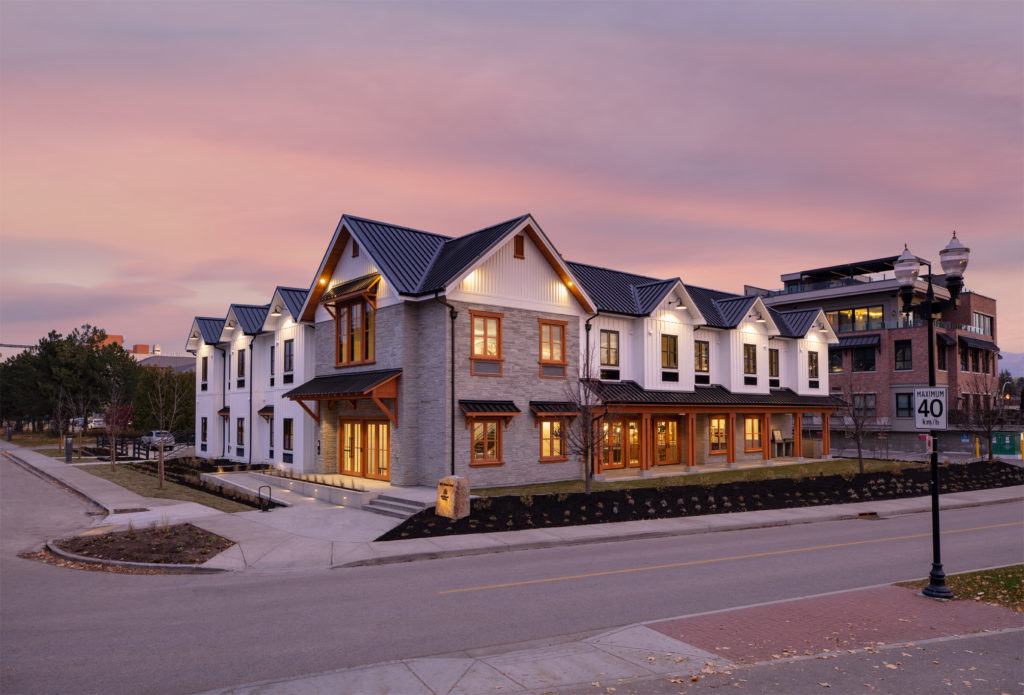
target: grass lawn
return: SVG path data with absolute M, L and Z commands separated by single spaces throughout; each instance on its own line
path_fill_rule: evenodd
M 957 599 L 982 601 L 986 603 L 1004 606 L 1018 612 L 1024 611 L 1024 564 L 1001 568 L 946 576 L 946 583 Z M 929 583 L 927 579 L 911 582 L 906 582 L 898 585 L 922 590 Z
M 24 432 L 18 433 L 13 433 L 11 443 L 19 446 L 32 447 L 50 445 L 56 446 L 61 444 L 62 440 L 59 436 L 50 432 Z M 4 433 L 4 441 L 6 441 L 6 433 Z
M 755 481 L 780 478 L 800 478 L 827 475 L 853 475 L 859 472 L 857 459 L 838 459 L 810 463 L 727 470 L 667 477 L 616 481 L 592 482 L 592 490 L 631 489 L 639 488 L 683 486 L 703 486 L 740 481 Z M 576 480 L 550 483 L 503 487 L 478 488 L 471 490 L 473 494 L 483 496 L 523 495 L 583 492 L 583 481 Z M 924 464 L 886 460 L 864 459 L 865 472 L 896 471 L 906 467 L 920 467 Z
M 110 481 L 135 493 L 148 497 L 199 503 L 226 512 L 252 511 L 253 508 L 212 494 L 167 481 L 163 489 L 158 489 L 158 481 L 156 477 L 128 469 L 120 464 L 113 473 L 107 463 L 87 466 L 81 466 L 82 470 Z

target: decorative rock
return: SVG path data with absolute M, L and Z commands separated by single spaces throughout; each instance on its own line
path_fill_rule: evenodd
M 468 478 L 461 476 L 450 476 L 439 480 L 436 507 L 436 515 L 455 520 L 468 517 L 470 513 L 470 487 Z

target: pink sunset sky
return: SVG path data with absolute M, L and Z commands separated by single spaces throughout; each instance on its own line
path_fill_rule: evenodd
M 565 258 L 737 292 L 746 284 L 777 289 L 783 272 L 898 254 L 904 246 L 934 260 L 954 229 L 972 252 L 966 288 L 999 299 L 998 342 L 1003 352 L 1024 352 L 1024 3 L 1018 2 L 460 2 L 28 2 L 4 0 L 0 4 L 0 272 L 0 343 L 34 343 L 47 332 L 91 322 L 134 343 L 162 344 L 165 353 L 181 353 L 194 315 L 225 316 L 229 303 L 266 303 L 276 285 L 309 286 L 340 215 L 348 213 L 455 236 L 531 211 Z

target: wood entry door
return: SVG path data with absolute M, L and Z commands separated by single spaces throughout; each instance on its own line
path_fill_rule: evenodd
M 602 467 L 607 469 L 635 468 L 640 467 L 640 421 L 632 419 L 616 419 L 603 422 L 602 461 Z
M 388 421 L 352 420 L 339 420 L 339 473 L 349 475 L 384 481 L 390 481 L 390 454 L 389 450 L 390 430 Z

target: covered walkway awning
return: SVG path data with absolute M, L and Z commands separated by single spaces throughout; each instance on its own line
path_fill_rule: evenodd
M 287 392 L 283 396 L 298 403 L 320 425 L 320 402 L 327 401 L 329 410 L 338 400 L 349 400 L 354 407 L 359 399 L 371 399 L 384 413 L 393 424 L 397 425 L 397 379 L 402 373 L 402 369 L 389 369 L 319 376 Z M 383 399 L 394 399 L 393 411 L 384 404 Z M 306 403 L 315 403 L 312 408 Z
M 698 386 L 692 391 L 662 391 L 645 389 L 632 381 L 614 382 L 589 381 L 588 384 L 605 405 L 653 405 L 732 408 L 743 407 L 820 410 L 836 409 L 844 405 L 843 401 L 831 396 L 811 396 L 799 395 L 789 388 L 772 389 L 766 394 L 734 393 L 721 386 Z

